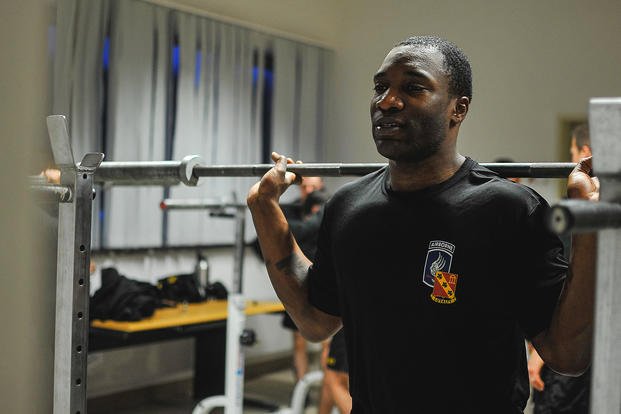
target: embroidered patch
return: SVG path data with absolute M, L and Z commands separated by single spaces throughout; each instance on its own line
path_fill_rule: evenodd
M 456 300 L 456 288 L 458 277 L 458 275 L 446 272 L 438 271 L 436 273 L 433 291 L 431 294 L 431 299 L 437 303 L 446 304 L 453 304 Z
M 423 282 L 430 287 L 434 286 L 436 272 L 441 271 L 449 272 L 451 267 L 452 260 L 455 249 L 455 246 L 451 243 L 439 240 L 434 240 L 429 243 L 423 274 Z

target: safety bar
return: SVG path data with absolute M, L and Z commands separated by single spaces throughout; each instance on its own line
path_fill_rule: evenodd
M 592 202 L 584 200 L 561 200 L 551 208 L 550 212 L 547 219 L 547 224 L 551 231 L 557 234 L 565 234 L 571 232 L 575 233 L 582 232 L 590 232 L 610 228 L 616 228 L 621 227 L 621 204 L 606 202 Z

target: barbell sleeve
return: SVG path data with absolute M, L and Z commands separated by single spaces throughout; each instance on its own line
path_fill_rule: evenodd
M 590 232 L 604 229 L 621 227 L 621 204 L 606 202 L 593 202 L 585 200 L 561 200 L 550 209 L 546 219 L 548 227 L 552 232 L 560 235 L 570 233 Z
M 97 169 L 94 176 L 94 181 L 97 183 L 115 185 L 155 185 L 170 186 L 182 183 L 188 186 L 196 186 L 198 182 L 198 177 L 193 173 L 195 168 L 203 161 L 199 155 L 190 155 L 185 157 L 180 161 L 150 161 L 128 162 L 102 162 Z
M 95 174 L 94 178 L 95 182 L 116 185 L 176 185 L 180 183 L 179 172 L 178 174 L 180 163 L 177 161 L 147 161 L 143 162 L 103 162 Z

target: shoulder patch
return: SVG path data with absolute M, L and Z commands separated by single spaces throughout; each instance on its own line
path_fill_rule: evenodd
M 430 241 L 423 272 L 423 283 L 430 287 L 433 287 L 435 282 L 435 276 L 438 271 L 450 272 L 452 260 L 455 249 L 455 245 L 445 241 L 435 240 Z

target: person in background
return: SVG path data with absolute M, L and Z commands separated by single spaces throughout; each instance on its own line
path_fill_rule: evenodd
M 347 359 L 345 338 L 342 328 L 330 339 L 329 352 L 325 362 L 324 373 L 324 377 L 321 390 L 321 398 L 318 410 L 318 414 L 328 414 L 332 413 L 332 409 L 335 405 L 341 414 L 349 414 L 352 409 L 352 399 L 349 390 L 349 371 Z
M 512 158 L 506 157 L 499 157 L 494 160 L 494 163 L 513 163 L 515 162 Z M 506 177 L 510 180 L 514 182 L 519 183 L 521 182 L 521 178 L 519 177 Z
M 570 150 L 571 158 L 572 162 L 577 163 L 582 159 L 587 158 L 592 156 L 589 128 L 588 123 L 582 123 L 573 128 L 571 135 Z
M 53 184 L 60 184 L 60 176 L 61 174 L 59 169 L 51 167 L 49 167 L 41 171 L 39 175 L 45 178 L 46 182 Z
M 590 369 L 581 375 L 576 377 L 561 375 L 548 367 L 532 344 L 528 343 L 529 356 L 528 363 L 529 381 L 533 391 L 534 414 L 588 414 L 591 377 Z M 570 153 L 572 162 L 577 163 L 584 159 L 592 156 L 588 123 L 583 123 L 573 128 L 571 134 Z M 568 258 L 571 250 L 571 239 L 565 237 L 564 241 L 566 254 Z M 596 177 L 593 181 L 597 183 Z
M 322 215 L 321 209 L 327 198 L 324 180 L 320 177 L 304 177 L 299 187 L 300 193 L 299 197 L 290 204 L 282 207 L 292 232 L 298 241 L 302 250 L 309 257 L 313 257 L 316 251 L 317 238 Z M 296 380 L 300 380 L 308 371 L 309 364 L 308 347 L 307 342 L 298 331 L 297 327 L 287 312 L 284 312 L 281 326 L 293 332 L 293 364 Z M 322 346 L 322 356 L 327 352 L 329 341 L 323 341 Z

